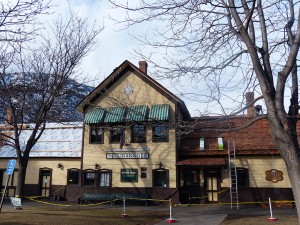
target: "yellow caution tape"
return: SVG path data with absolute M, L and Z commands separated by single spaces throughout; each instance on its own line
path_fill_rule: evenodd
M 84 205 L 78 204 L 63 204 L 55 203 L 39 200 L 36 198 L 46 197 L 48 196 L 31 196 L 29 197 L 24 197 L 32 201 L 50 205 L 63 206 L 76 206 L 83 207 L 100 205 L 110 203 L 112 203 L 119 200 L 123 200 L 123 198 L 120 198 L 102 202 L 87 204 L 82 204 Z M 229 205 L 234 204 L 236 203 L 226 202 L 211 203 L 191 204 L 172 204 L 171 199 L 167 200 L 156 199 L 136 198 L 128 198 L 126 199 L 132 200 L 151 201 L 166 202 L 170 202 L 169 205 L 172 206 L 204 206 L 223 205 Z M 238 202 L 239 205 L 248 204 L 267 204 L 270 202 L 268 201 L 258 201 L 252 202 L 248 201 L 250 202 Z M 271 201 L 271 203 L 295 203 L 295 201 L 291 200 L 274 200 L 276 201 Z M 221 191 L 223 192 L 227 190 L 228 189 Z
M 196 197 L 191 197 L 188 199 L 199 199 L 206 198 L 209 196 L 207 195 L 208 196 Z M 218 195 L 223 192 L 224 192 L 230 189 L 231 188 L 227 188 L 219 192 L 217 192 Z

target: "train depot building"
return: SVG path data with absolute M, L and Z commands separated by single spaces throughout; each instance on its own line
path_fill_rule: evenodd
M 53 146 L 49 154 L 45 154 L 48 147 L 40 148 L 37 156 L 32 153 L 27 171 L 25 195 L 37 195 L 52 196 L 57 193 L 63 199 L 73 201 L 87 193 L 121 194 L 132 194 L 138 196 L 146 196 L 151 199 L 165 200 L 172 199 L 173 203 L 192 204 L 219 202 L 254 202 L 267 201 L 270 196 L 274 200 L 293 200 L 291 186 L 284 163 L 271 137 L 267 119 L 262 119 L 243 129 L 237 130 L 238 127 L 243 127 L 260 114 L 256 107 L 250 106 L 245 115 L 239 115 L 232 117 L 191 117 L 183 101 L 166 89 L 147 74 L 147 65 L 146 61 L 140 61 L 138 68 L 129 61 L 125 61 L 120 65 L 114 71 L 77 105 L 77 109 L 84 114 L 84 121 L 71 129 L 80 131 L 81 135 L 65 132 L 63 140 L 52 138 L 52 142 L 58 142 L 57 146 Z M 0 151 L 0 183 L 3 191 L 5 180 L 5 171 L 8 160 L 14 156 L 12 149 L 8 150 L 3 142 Z M 70 147 L 62 153 L 60 146 L 62 140 L 69 141 Z M 253 93 L 246 93 L 247 105 L 254 99 Z M 13 195 L 15 184 L 14 178 L 9 187 L 9 195 Z M 71 148 L 73 142 L 81 144 L 75 147 Z M 14 176 L 18 173 L 16 168 Z M 44 190 L 47 183 L 47 191 Z M 42 137 L 47 136 L 46 132 Z

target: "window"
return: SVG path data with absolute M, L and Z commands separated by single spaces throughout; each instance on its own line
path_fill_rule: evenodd
M 111 170 L 102 170 L 100 171 L 99 172 L 99 187 L 111 187 L 112 179 L 112 174 Z
M 93 171 L 85 171 L 84 174 L 84 186 L 95 186 L 96 182 L 94 181 L 96 181 L 95 172 Z
M 99 127 L 90 127 L 90 143 L 101 143 L 102 145 L 103 141 L 103 129 Z
M 169 185 L 169 171 L 164 169 L 155 169 L 157 170 L 153 170 L 153 187 L 168 187 Z
M 110 143 L 120 143 L 121 133 L 121 129 L 119 128 L 112 128 L 110 131 Z
M 158 125 L 153 127 L 153 142 L 168 142 L 169 137 L 168 133 L 169 133 L 168 127 L 164 125 Z
M 200 174 L 199 176 L 199 170 L 195 169 L 187 169 L 183 170 L 183 176 L 184 182 L 184 186 L 199 186 L 200 182 L 199 181 Z
M 249 186 L 249 170 L 245 168 L 237 168 L 237 186 L 240 187 L 245 187 Z
M 80 174 L 78 169 L 69 169 L 67 175 L 67 184 L 70 185 L 78 185 L 79 183 L 79 174 Z
M 147 167 L 141 167 L 141 178 L 147 178 Z
M 146 141 L 146 127 L 142 125 L 133 125 L 131 128 L 131 142 L 134 143 L 145 143 Z

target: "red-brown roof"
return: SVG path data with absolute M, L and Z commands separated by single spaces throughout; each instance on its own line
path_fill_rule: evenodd
M 225 159 L 223 158 L 194 158 L 192 159 L 188 159 L 182 160 L 177 163 L 178 166 L 189 165 L 189 166 L 196 165 L 198 166 L 203 165 L 210 165 L 208 166 L 217 165 L 225 165 Z

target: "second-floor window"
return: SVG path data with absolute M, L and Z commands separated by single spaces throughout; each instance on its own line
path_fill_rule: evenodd
M 101 143 L 102 145 L 103 141 L 103 128 L 99 127 L 90 127 L 90 143 Z
M 134 143 L 145 143 L 146 141 L 146 127 L 142 125 L 133 125 L 131 128 L 131 142 Z
M 121 131 L 122 133 L 121 128 L 112 128 L 110 132 L 110 143 L 120 143 L 121 135 L 122 137 Z
M 163 125 L 157 125 L 153 127 L 152 136 L 153 142 L 168 142 L 169 140 L 169 130 L 167 126 Z

